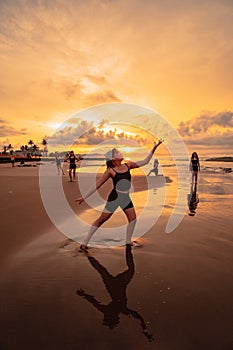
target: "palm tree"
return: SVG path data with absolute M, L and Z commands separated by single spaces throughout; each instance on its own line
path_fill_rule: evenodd
M 44 138 L 42 141 L 42 145 L 45 146 L 47 145 L 47 140 Z
M 22 146 L 20 148 L 23 153 L 24 157 L 25 155 L 25 151 L 26 149 L 24 145 L 20 145 Z
M 31 138 L 28 142 L 29 147 L 30 146 L 28 150 L 30 153 L 27 153 L 31 155 L 33 154 L 32 148 L 34 151 L 33 145 L 34 147 L 34 142 Z
M 31 138 L 28 142 L 28 146 L 29 144 L 30 146 L 34 145 L 33 139 L 32 141 Z
M 48 151 L 47 146 L 47 140 L 44 138 L 43 137 L 42 143 L 43 147 L 44 145 L 43 154 L 45 154 L 46 158 L 47 156 Z
M 9 150 L 11 150 L 13 148 L 11 144 L 9 144 L 7 148 Z

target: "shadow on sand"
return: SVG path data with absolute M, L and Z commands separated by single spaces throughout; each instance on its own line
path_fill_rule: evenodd
M 102 312 L 103 316 L 103 325 L 107 326 L 111 329 L 113 329 L 119 324 L 120 320 L 120 314 L 126 315 L 130 316 L 139 321 L 142 331 L 145 336 L 150 342 L 154 340 L 153 335 L 148 332 L 147 326 L 142 316 L 138 312 L 127 307 L 127 301 L 126 290 L 129 283 L 132 279 L 134 275 L 135 271 L 134 263 L 131 248 L 132 247 L 127 245 L 125 253 L 126 253 L 126 263 L 128 268 L 123 272 L 115 276 L 112 276 L 105 267 L 98 262 L 94 257 L 87 255 L 88 260 L 94 269 L 99 273 L 108 292 L 111 298 L 111 302 L 106 305 L 101 304 L 94 296 L 87 293 L 81 288 L 77 290 L 76 294 L 84 298 L 95 307 L 98 311 Z
M 188 194 L 188 202 L 189 212 L 189 216 L 194 216 L 196 214 L 196 210 L 199 202 L 199 199 L 197 191 L 197 184 L 191 185 L 190 194 Z

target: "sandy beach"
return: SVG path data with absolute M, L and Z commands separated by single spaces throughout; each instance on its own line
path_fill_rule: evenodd
M 1 321 L 0 350 L 22 350 L 98 349 L 105 350 L 116 349 L 203 350 L 233 350 L 232 320 L 233 270 L 232 209 L 233 187 L 233 174 L 218 174 L 204 171 L 200 173 L 197 191 L 199 199 L 194 216 L 189 215 L 187 196 L 186 201 L 187 210 L 181 223 L 171 234 L 165 234 L 165 228 L 174 205 L 177 191 L 175 175 L 171 173 L 161 182 L 162 176 L 150 177 L 149 182 L 154 188 L 155 207 L 163 206 L 159 219 L 140 240 L 142 246 L 126 250 L 126 247 L 92 248 L 88 255 L 81 253 L 74 256 L 75 242 L 61 248 L 66 238 L 54 225 L 49 218 L 44 208 L 39 191 L 39 166 L 28 168 L 11 168 L 10 164 L 0 164 L 1 223 L 0 286 L 1 312 Z M 77 183 L 69 183 L 67 174 L 63 179 L 63 186 L 66 197 L 75 214 L 87 217 L 90 221 L 97 215 L 85 205 L 78 207 L 74 201 L 80 194 Z M 142 198 L 148 182 L 141 176 L 134 178 L 135 206 L 139 204 L 140 193 Z M 165 203 L 160 203 L 156 196 L 163 187 L 167 189 Z M 120 213 L 116 213 L 106 225 L 118 225 Z M 110 187 L 107 183 L 102 196 Z

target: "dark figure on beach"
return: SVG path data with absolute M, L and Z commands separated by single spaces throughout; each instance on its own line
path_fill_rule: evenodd
M 126 244 L 132 244 L 131 239 L 136 222 L 136 213 L 133 204 L 129 195 L 129 191 L 131 186 L 131 177 L 130 170 L 141 167 L 149 163 L 156 149 L 164 140 L 159 140 L 158 144 L 155 143 L 151 151 L 145 159 L 137 162 L 132 162 L 122 163 L 124 159 L 120 151 L 114 148 L 106 154 L 106 161 L 107 169 L 91 190 L 83 197 L 78 198 L 76 201 L 80 204 L 83 202 L 105 183 L 110 178 L 112 178 L 113 184 L 114 187 L 108 197 L 107 202 L 103 211 L 97 220 L 94 221 L 86 237 L 80 247 L 80 250 L 87 251 L 87 245 L 93 235 L 102 224 L 109 219 L 119 206 L 120 206 L 127 218 L 128 222 L 126 237 Z
M 154 162 L 153 169 L 151 169 L 147 176 L 148 176 L 152 173 L 150 172 L 154 172 L 155 176 L 159 175 L 158 174 L 158 168 L 159 162 L 157 158 L 155 158 Z
M 133 257 L 131 250 L 132 249 L 130 245 L 126 245 L 126 261 L 128 268 L 127 270 L 115 276 L 112 276 L 105 267 L 98 262 L 94 257 L 88 256 L 88 259 L 91 265 L 98 271 L 111 298 L 112 299 L 108 305 L 104 305 L 95 299 L 95 297 L 87 293 L 83 289 L 78 289 L 76 293 L 84 298 L 89 302 L 99 311 L 103 313 L 103 325 L 107 326 L 111 329 L 113 329 L 119 324 L 120 320 L 120 314 L 131 316 L 135 319 L 139 321 L 143 333 L 149 341 L 153 341 L 153 336 L 149 332 L 146 324 L 142 316 L 138 312 L 127 307 L 127 299 L 126 292 L 127 286 L 131 280 L 133 276 L 135 271 Z
M 55 154 L 55 158 L 58 174 L 59 176 L 60 174 L 60 170 L 64 176 L 65 174 L 61 165 L 61 160 L 59 156 L 59 154 L 57 151 Z
M 188 196 L 189 215 L 189 216 L 193 216 L 195 215 L 197 206 L 199 202 L 199 200 L 197 192 L 197 184 L 196 184 L 193 186 L 195 187 L 191 186 L 190 194 Z
M 199 171 L 200 173 L 200 164 L 198 154 L 195 152 L 193 152 L 191 157 L 190 164 L 190 171 L 192 171 L 192 184 L 197 184 L 198 172 Z
M 15 167 L 15 157 L 12 153 L 11 157 L 11 161 L 12 167 Z
M 70 165 L 69 163 L 69 176 L 70 180 L 68 181 L 72 182 L 75 181 L 76 173 L 76 161 L 79 161 L 80 159 L 80 157 L 77 157 L 74 153 L 73 151 L 70 151 L 69 155 L 65 158 L 65 161 L 69 161 Z M 73 179 L 72 177 L 73 174 Z

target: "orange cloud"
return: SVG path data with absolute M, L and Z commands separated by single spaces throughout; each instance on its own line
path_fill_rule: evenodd
M 25 135 L 26 133 L 26 128 L 22 128 L 19 130 L 18 130 L 11 125 L 10 124 L 7 120 L 1 119 L 0 120 L 0 137 L 8 137 L 21 135 Z
M 69 124 L 66 125 L 55 133 L 49 140 L 49 144 L 53 146 L 68 145 L 74 144 L 75 145 L 97 145 L 105 141 L 114 141 L 118 140 L 125 141 L 133 140 L 139 143 L 146 144 L 148 143 L 148 135 L 144 137 L 135 133 L 122 130 L 115 126 L 111 126 L 107 124 L 107 120 L 104 120 L 99 123 L 98 126 L 95 126 L 93 121 L 89 122 L 80 118 L 74 118 L 69 120 Z
M 190 144 L 211 145 L 222 146 L 227 147 L 231 147 L 233 143 L 233 112 L 229 111 L 225 111 L 217 113 L 204 112 L 199 116 L 179 124 L 178 130 L 184 138 L 186 142 Z
M 140 0 L 118 1 L 96 0 L 77 1 L 71 0 L 67 2 L 56 0 L 49 2 L 39 1 L 2 0 L 0 4 L 0 68 L 1 72 L 0 91 L 0 118 L 9 118 L 17 128 L 26 127 L 36 119 L 45 124 L 52 119 L 69 116 L 82 109 L 100 103 L 119 101 L 148 106 L 163 115 L 176 126 L 182 121 L 187 121 L 190 115 L 195 115 L 203 109 L 221 111 L 232 107 L 232 55 L 233 41 L 232 37 L 233 25 L 231 15 L 233 8 L 232 2 L 227 0 L 216 2 L 199 2 L 191 1 L 183 3 L 179 0 L 169 1 L 149 1 L 146 4 Z M 39 137 L 43 137 L 47 129 L 30 129 Z

